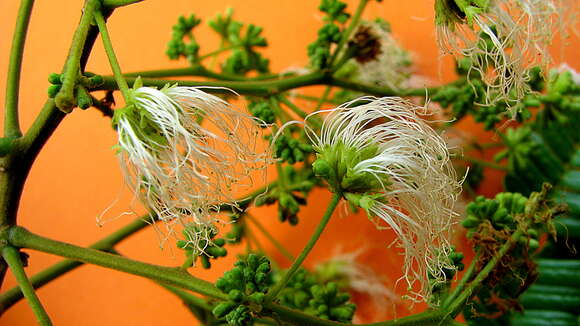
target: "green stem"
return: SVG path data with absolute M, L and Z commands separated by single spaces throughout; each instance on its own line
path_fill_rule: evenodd
M 236 45 L 232 45 L 224 47 L 222 47 L 216 50 L 206 54 L 199 57 L 199 60 L 200 62 L 206 59 L 217 55 L 232 49 L 243 46 L 239 44 Z
M 149 78 L 164 78 L 169 77 L 192 76 L 206 77 L 218 80 L 231 81 L 247 81 L 249 80 L 254 81 L 272 79 L 283 77 L 285 75 L 271 74 L 265 74 L 253 77 L 248 77 L 216 72 L 201 65 L 196 65 L 194 66 L 185 68 L 167 69 L 151 70 L 128 73 L 125 73 L 124 76 L 131 77 L 135 77 L 139 76 Z
M 464 155 L 461 159 L 468 162 L 491 168 L 502 171 L 509 171 L 508 167 L 502 165 L 472 157 L 470 156 Z
M 227 297 L 213 286 L 213 284 L 197 278 L 189 274 L 181 268 L 173 268 L 149 264 L 116 255 L 103 252 L 93 249 L 84 248 L 69 244 L 45 238 L 34 234 L 21 227 L 12 227 L 9 236 L 10 243 L 15 246 L 32 249 L 61 256 L 67 258 L 84 262 L 144 277 L 156 281 L 176 286 L 197 292 L 201 294 L 219 299 L 226 299 Z
M 143 78 L 143 82 L 144 86 L 162 87 L 168 84 L 177 84 L 183 86 L 201 87 L 205 86 L 210 87 L 222 87 L 208 89 L 208 92 L 217 93 L 232 93 L 223 87 L 236 91 L 237 93 L 245 95 L 253 95 L 265 97 L 281 93 L 288 90 L 307 86 L 318 85 L 331 85 L 376 96 L 426 96 L 435 92 L 444 85 L 438 87 L 401 90 L 394 90 L 390 88 L 371 86 L 336 78 L 319 71 L 308 74 L 280 79 L 266 80 L 234 81 L 190 81 L 163 79 Z M 118 89 L 114 80 L 112 77 L 104 76 L 104 84 L 94 90 L 114 90 Z M 126 79 L 130 84 L 134 82 L 135 77 L 127 77 Z M 447 85 L 457 84 L 465 81 L 461 80 L 453 82 Z
M 427 96 L 434 93 L 443 86 L 434 87 L 428 88 L 421 88 L 401 90 L 396 90 L 389 88 L 381 87 L 354 82 L 348 80 L 332 77 L 334 78 L 330 78 L 330 82 L 329 84 L 354 91 L 356 91 L 377 96 Z M 452 84 L 458 83 L 456 82 L 450 83 Z
M 185 76 L 194 76 L 205 77 L 214 79 L 218 80 L 231 81 L 243 81 L 248 79 L 240 76 L 231 75 L 227 74 L 221 74 L 210 70 L 200 65 L 196 65 L 191 67 L 185 68 L 155 70 L 127 73 L 125 73 L 124 76 L 129 77 L 135 77 L 140 76 L 144 78 L 178 77 Z
M 24 184 L 33 163 L 39 152 L 49 138 L 65 116 L 63 112 L 57 108 L 54 100 L 49 99 L 24 136 L 14 141 L 12 150 L 9 154 L 0 159 L 0 164 L 3 168 L 0 172 L 0 232 L 3 227 L 15 224 L 19 204 Z M 80 67 L 84 69 L 90 52 L 98 33 L 97 28 L 91 28 L 83 35 L 78 35 L 78 29 L 71 48 L 70 53 L 80 52 Z
M 293 77 L 273 80 L 261 81 L 192 81 L 173 80 L 142 78 L 144 86 L 162 87 L 167 84 L 177 84 L 182 86 L 201 87 L 206 86 L 213 88 L 207 91 L 217 93 L 224 93 L 231 94 L 230 90 L 224 88 L 228 88 L 241 94 L 261 96 L 270 96 L 294 88 L 319 84 L 324 82 L 327 76 L 320 72 L 314 72 L 309 74 Z M 112 78 L 104 76 L 104 84 L 94 90 L 117 90 L 116 84 Z M 130 84 L 134 82 L 135 77 L 125 78 Z M 220 88 L 214 88 L 212 87 L 222 87 Z
M 489 261 L 473 280 L 448 306 L 446 310 L 448 315 L 454 318 L 461 310 L 467 301 L 479 286 L 489 275 L 497 265 L 511 249 L 523 233 L 521 230 L 517 230 L 510 238 Z
M 296 105 L 294 103 L 287 99 L 287 97 L 282 95 L 278 97 L 280 101 L 293 111 L 296 114 L 303 119 L 306 118 L 307 114 L 307 113 L 302 110 Z
M 280 242 L 276 240 L 260 222 L 250 214 L 246 212 L 245 217 L 251 221 L 264 235 L 285 257 L 291 261 L 294 261 L 294 257 Z
M 118 270 L 145 277 L 160 282 L 181 287 L 220 299 L 227 297 L 221 293 L 209 283 L 197 279 L 178 268 L 170 268 L 142 263 L 115 255 L 99 252 L 95 255 L 94 250 L 82 248 L 37 236 L 19 227 L 14 227 L 10 233 L 10 241 L 17 245 L 82 261 L 116 269 L 114 266 L 123 265 Z M 297 323 L 302 325 L 339 326 L 346 326 L 351 324 L 328 321 L 269 302 L 264 308 L 274 312 L 284 321 Z M 431 311 L 391 321 L 363 325 L 367 326 L 391 326 L 430 325 L 443 319 L 441 312 Z
M 306 258 L 320 237 L 323 231 L 328 223 L 342 196 L 340 193 L 334 193 L 328 207 L 317 228 L 304 248 L 292 265 L 282 278 L 272 289 L 267 295 L 265 302 L 269 302 L 276 298 L 279 293 L 287 284 Z
M 140 2 L 145 1 L 143 0 L 102 0 L 102 4 L 104 7 L 112 9 Z
M 158 282 L 186 289 L 221 300 L 226 300 L 227 296 L 221 292 L 210 283 L 194 277 L 180 268 L 172 268 L 148 264 L 136 261 L 116 255 L 76 246 L 45 238 L 31 233 L 20 227 L 13 227 L 10 231 L 9 241 L 12 245 L 36 250 L 61 256 L 80 261 L 114 269 L 136 275 L 145 277 Z M 294 322 L 300 325 L 338 326 L 347 326 L 352 325 L 322 319 L 273 303 L 266 303 L 264 308 L 277 314 L 281 320 L 288 322 Z M 363 326 L 394 326 L 431 325 L 435 321 L 442 321 L 442 313 L 432 311 L 386 322 L 360 325 Z M 335 199 L 341 197 L 335 194 Z
M 128 85 L 123 76 L 118 60 L 116 56 L 108 30 L 106 24 L 105 20 L 101 12 L 97 10 L 94 14 L 94 17 L 100 32 L 103 43 L 110 65 L 112 69 L 115 80 L 123 96 L 126 103 L 129 103 L 129 89 Z
M 330 60 L 330 66 L 332 67 L 345 44 L 346 44 L 355 28 L 357 27 L 360 21 L 361 16 L 365 8 L 369 1 L 370 0 L 361 0 L 354 14 L 351 19 L 349 24 L 337 46 Z
M 75 97 L 74 94 L 77 78 L 79 74 L 81 65 L 81 57 L 83 53 L 83 50 L 92 21 L 99 2 L 98 0 L 87 0 L 83 9 L 83 13 L 81 19 L 73 37 L 72 43 L 65 65 L 62 76 L 63 80 L 61 89 L 55 97 L 55 102 L 58 108 L 65 112 L 70 112 L 75 105 L 74 101 Z
M 156 221 L 150 214 L 136 219 L 127 225 L 104 238 L 96 242 L 89 247 L 90 248 L 102 251 L 108 251 L 114 248 L 114 246 L 123 240 L 141 230 Z M 33 287 L 37 289 L 64 274 L 75 269 L 84 263 L 72 260 L 64 260 L 34 275 L 30 279 Z M 22 298 L 22 293 L 18 287 L 15 287 L 6 291 L 0 295 L 0 314 L 8 309 Z
M 16 219 L 19 205 L 25 181 L 36 158 L 44 145 L 65 116 L 63 112 L 57 108 L 54 100 L 49 99 L 24 136 L 14 142 L 14 147 L 10 153 L 1 159 L 0 165 L 4 168 L 0 171 L 0 232 L 4 231 L 5 228 L 16 223 Z M 76 52 L 76 48 L 80 48 L 79 64 L 80 70 L 84 69 L 99 31 L 93 27 L 89 28 L 84 35 L 79 35 L 80 26 L 78 27 L 69 53 Z M 2 282 L 4 274 L 1 267 L 5 264 L 0 264 L 0 284 Z M 69 62 L 70 54 L 67 63 Z
M 131 223 L 90 246 L 89 248 L 105 251 L 112 249 L 115 245 L 138 231 L 155 222 L 155 219 L 149 215 L 138 218 Z M 31 277 L 31 282 L 35 289 L 39 288 L 62 275 L 82 265 L 83 263 L 71 260 L 65 260 L 54 265 L 46 269 Z M 22 293 L 18 287 L 14 287 L 0 295 L 0 315 L 4 311 L 12 306 L 22 298 Z M 238 200 L 236 204 L 242 207 L 247 205 L 257 196 L 267 191 L 265 187 L 253 191 L 251 194 L 241 197 L 245 199 Z M 0 260 L 0 277 L 6 266 L 2 260 Z M 232 208 L 228 205 L 224 205 L 219 209 L 224 211 Z M 278 183 L 274 181 L 266 187 L 273 187 Z
M 34 0 L 22 0 L 19 9 L 14 33 L 13 37 L 7 74 L 7 79 L 5 99 L 4 137 L 17 138 L 22 136 L 19 123 L 19 116 L 18 111 L 20 79 L 23 55 L 26 37 L 32 10 L 34 4 Z
M 19 251 L 15 248 L 10 246 L 5 246 L 2 250 L 2 256 L 9 266 L 13 274 L 17 281 L 19 286 L 38 320 L 40 325 L 53 325 L 49 317 L 36 294 L 29 280 L 28 279 L 24 270 Z

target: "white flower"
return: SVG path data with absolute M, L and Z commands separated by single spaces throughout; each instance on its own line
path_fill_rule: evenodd
M 228 103 L 197 88 L 189 87 L 167 86 L 160 90 L 148 87 L 138 87 L 131 91 L 131 100 L 128 106 L 115 112 L 113 123 L 118 133 L 118 155 L 127 183 L 145 206 L 157 215 L 159 219 L 166 222 L 170 235 L 175 224 L 200 226 L 198 237 L 203 238 L 214 222 L 209 212 L 218 210 L 221 204 L 234 202 L 233 196 L 239 185 L 252 185 L 252 171 L 260 169 L 263 173 L 268 156 L 267 152 L 258 148 L 259 126 L 255 118 L 233 110 Z M 196 242 L 196 235 L 188 234 L 189 241 Z
M 372 85 L 397 89 L 408 87 L 408 83 L 411 73 L 411 57 L 409 52 L 402 48 L 389 30 L 387 26 L 378 22 L 362 22 L 360 28 L 367 28 L 369 32 L 375 37 L 380 44 L 380 53 L 372 60 L 361 62 L 355 60 L 357 68 L 357 75 L 355 78 L 363 84 Z
M 421 282 L 421 294 L 428 295 L 430 287 L 428 279 L 443 280 L 445 268 L 453 269 L 446 256 L 451 252 L 450 238 L 456 215 L 452 209 L 461 189 L 450 161 L 448 149 L 444 140 L 417 115 L 425 109 L 398 97 L 388 97 L 382 98 L 364 97 L 344 104 L 334 109 L 321 111 L 330 113 L 325 117 L 319 136 L 307 125 L 306 129 L 317 153 L 314 169 L 316 174 L 325 178 L 333 191 L 342 193 L 351 202 L 365 209 L 370 217 L 384 221 L 397 233 L 400 245 L 405 249 L 405 277 L 410 287 L 416 281 Z
M 436 0 L 436 20 L 439 46 L 442 50 L 457 55 L 462 55 L 471 59 L 473 64 L 471 69 L 481 74 L 488 87 L 488 104 L 500 100 L 507 100 L 509 105 L 517 103 L 530 90 L 526 82 L 529 78 L 526 70 L 535 65 L 540 65 L 546 68 L 551 59 L 547 48 L 551 44 L 556 27 L 560 27 L 562 10 L 573 10 L 574 4 L 567 0 L 481 0 L 464 2 L 452 0 Z M 483 35 L 487 41 L 481 41 L 479 35 Z

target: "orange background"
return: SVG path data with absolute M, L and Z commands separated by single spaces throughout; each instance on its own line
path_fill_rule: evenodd
M 19 223 L 34 232 L 59 240 L 85 246 L 107 235 L 133 218 L 128 216 L 106 223 L 102 228 L 96 225 L 96 217 L 117 198 L 122 185 L 122 178 L 112 146 L 116 143 L 116 135 L 110 125 L 110 121 L 92 109 L 87 111 L 76 110 L 65 119 L 39 156 L 26 185 L 18 218 Z M 117 10 L 109 21 L 110 31 L 121 65 L 125 71 L 182 67 L 188 63 L 169 61 L 164 54 L 166 42 L 170 39 L 171 27 L 179 15 L 193 13 L 204 18 L 212 17 L 229 6 L 235 8 L 235 19 L 263 26 L 271 47 L 263 52 L 270 59 L 273 71 L 307 64 L 306 47 L 315 37 L 323 16 L 317 11 L 318 1 L 277 0 L 173 1 L 151 0 Z M 195 321 L 177 298 L 148 280 L 94 266 L 84 266 L 40 289 L 38 293 L 55 325 L 191 325 Z M 21 122 L 24 129 L 28 127 L 46 99 L 47 77 L 50 72 L 60 72 L 84 1 L 60 0 L 56 1 L 37 1 L 32 17 L 25 52 L 21 86 Z M 381 17 L 392 23 L 392 29 L 402 45 L 414 53 L 417 72 L 437 83 L 453 79 L 453 71 L 450 58 L 440 58 L 434 35 L 432 1 L 387 1 L 381 3 L 371 2 L 364 16 L 369 19 Z M 362 248 L 366 250 L 361 259 L 375 269 L 388 276 L 392 284 L 400 275 L 401 257 L 385 247 L 392 241 L 391 231 L 380 232 L 362 215 L 336 214 L 308 260 L 307 265 L 330 257 L 338 247 L 347 252 Z M 300 226 L 292 227 L 278 222 L 274 208 L 255 210 L 255 215 L 296 255 L 309 238 L 325 207 L 321 203 L 328 200 L 329 194 L 323 190 L 315 190 L 310 200 L 311 205 L 300 212 Z M 146 229 L 118 246 L 120 252 L 135 259 L 165 265 L 181 265 L 181 253 L 172 249 L 160 250 L 157 236 L 152 229 Z M 6 67 L 18 4 L 16 0 L 0 1 L 0 77 L 0 98 L 4 99 Z M 33 325 L 35 319 L 25 302 L 21 301 L 0 318 L 0 325 Z M 211 271 L 195 268 L 190 271 L 203 279 L 213 280 L 231 267 L 239 247 L 215 263 Z M 105 74 L 111 73 L 99 38 L 86 70 Z M 31 255 L 27 272 L 31 275 L 58 261 L 59 257 L 28 251 Z M 557 41 L 554 47 L 557 61 L 575 58 L 571 65 L 579 63 L 579 43 L 576 37 L 562 50 Z M 196 31 L 196 36 L 202 47 L 202 54 L 216 49 L 218 41 L 203 23 Z M 130 201 L 124 196 L 113 208 L 108 216 L 113 216 L 127 209 Z M 283 265 L 289 265 L 264 238 L 260 237 L 265 249 Z M 492 194 L 500 189 L 497 182 L 487 182 L 485 193 Z M 14 278 L 8 273 L 3 289 L 15 286 Z M 348 1 L 352 12 L 356 1 Z M 397 290 L 404 294 L 402 281 Z M 489 137 L 481 132 L 476 132 L 478 137 Z M 467 129 L 472 125 L 468 122 L 463 124 Z M 403 314 L 405 309 L 399 309 L 399 315 Z

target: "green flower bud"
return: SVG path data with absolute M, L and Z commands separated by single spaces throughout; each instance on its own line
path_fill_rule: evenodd
M 221 318 L 223 317 L 237 307 L 237 304 L 232 302 L 223 302 L 219 304 L 212 310 L 212 312 L 216 318 Z
M 325 179 L 329 178 L 331 174 L 332 168 L 328 162 L 322 159 L 317 159 L 312 165 L 314 174 L 319 177 L 325 178 Z
M 50 85 L 48 88 L 48 95 L 50 98 L 54 98 L 58 93 L 60 90 L 62 86 L 61 84 L 57 84 L 53 85 Z
M 79 84 L 76 88 L 76 94 L 75 94 L 77 102 L 77 106 L 81 109 L 85 110 L 92 106 L 93 102 L 91 96 L 85 87 Z
M 462 226 L 468 229 L 474 228 L 478 226 L 481 222 L 479 219 L 474 216 L 469 216 L 461 222 Z
M 240 290 L 234 289 L 228 293 L 228 299 L 230 300 L 238 303 L 242 301 L 244 297 L 243 293 Z
M 538 249 L 539 247 L 539 241 L 535 239 L 530 239 L 528 244 L 531 251 L 534 251 Z
M 50 75 L 49 73 L 48 81 L 52 84 L 56 85 L 59 84 L 59 85 L 62 84 L 61 77 L 61 75 L 56 73 L 51 73 Z

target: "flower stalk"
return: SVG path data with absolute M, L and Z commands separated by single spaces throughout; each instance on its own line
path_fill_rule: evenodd
M 83 13 L 79 25 L 74 34 L 72 44 L 78 46 L 71 46 L 63 71 L 62 88 L 55 97 L 56 106 L 62 111 L 69 114 L 74 106 L 74 95 L 77 78 L 80 72 L 81 64 L 81 58 L 83 54 L 83 47 L 86 42 L 91 23 L 94 21 L 94 13 L 98 10 L 99 4 L 99 0 L 87 0 L 87 1 L 83 9 Z
M 315 245 L 331 218 L 342 196 L 340 193 L 334 193 L 325 213 L 322 218 L 319 224 L 304 248 L 280 281 L 268 292 L 266 297 L 265 302 L 270 302 L 276 298 L 276 297 L 300 267 L 308 255 Z
M 51 326 L 52 323 L 42 304 L 36 294 L 24 270 L 19 250 L 13 247 L 8 245 L 2 248 L 2 256 L 7 263 L 16 279 L 23 294 L 35 314 L 40 325 L 47 326 Z
M 34 0 L 23 0 L 21 3 L 18 13 L 18 17 L 13 38 L 8 68 L 7 76 L 5 100 L 4 136 L 8 138 L 14 138 L 22 136 L 20 128 L 18 111 L 19 99 L 20 76 L 25 42 L 31 14 L 34 3 Z
M 112 43 L 106 24 L 105 20 L 100 10 L 96 10 L 94 14 L 94 18 L 97 25 L 99 29 L 105 50 L 116 82 L 125 100 L 125 102 L 129 102 L 129 89 L 128 85 L 123 76 L 118 60 L 114 51 Z

